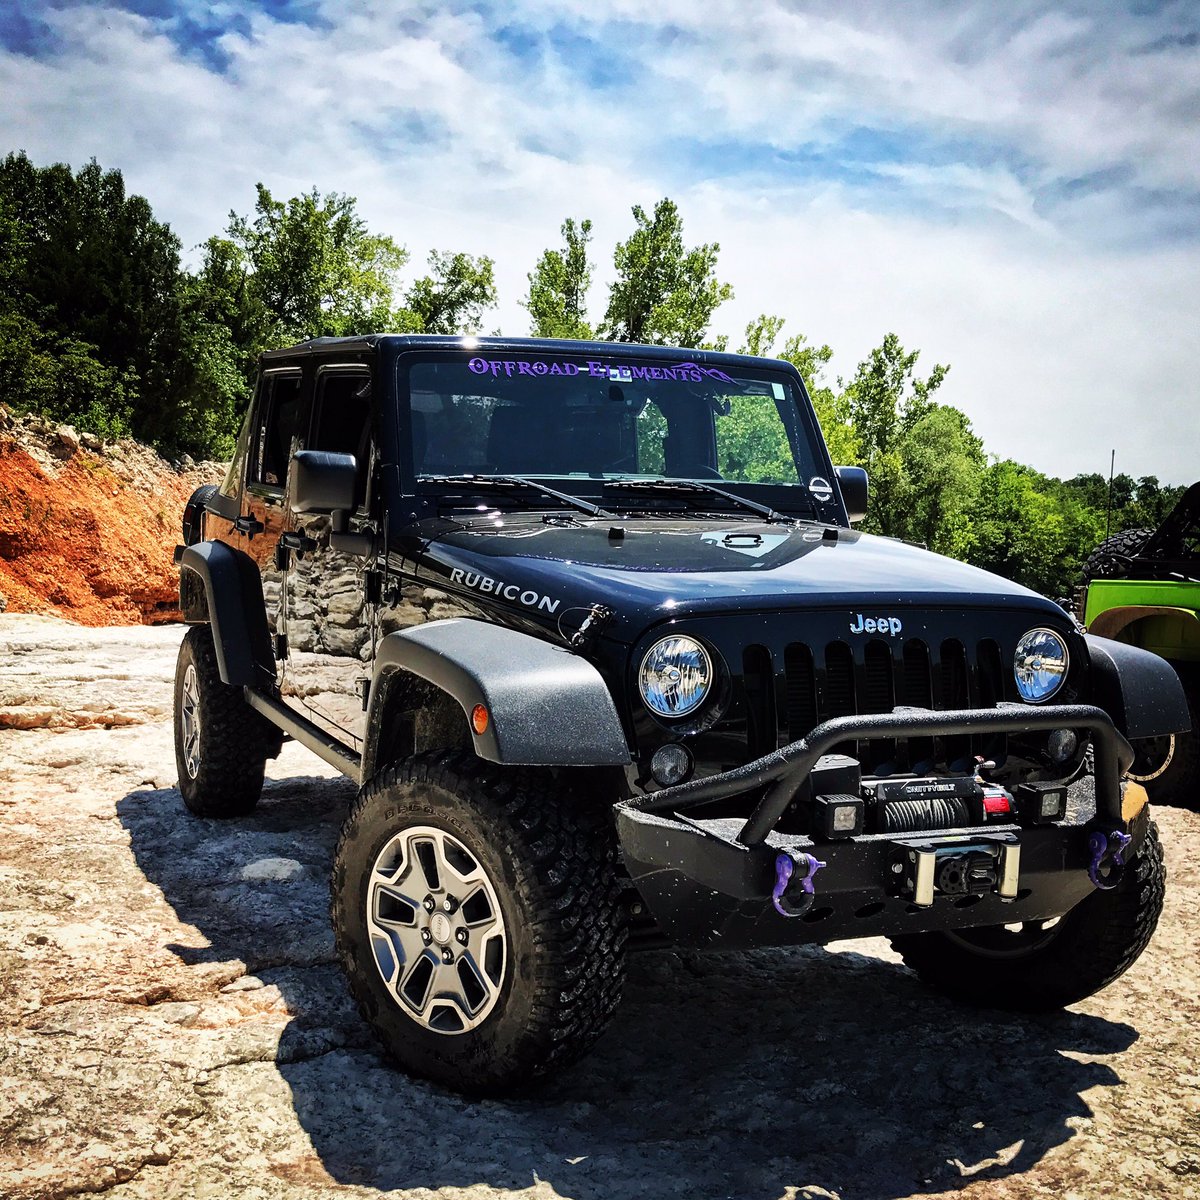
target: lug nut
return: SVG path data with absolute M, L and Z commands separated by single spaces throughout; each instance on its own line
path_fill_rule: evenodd
M 458 942 L 465 945 L 468 941 L 469 935 L 467 930 L 461 928 L 456 931 L 456 938 Z
M 454 897 L 449 896 L 443 901 L 442 908 L 447 913 L 453 913 L 458 906 Z
M 432 933 L 427 929 L 422 929 L 421 934 L 423 943 L 427 945 L 431 943 L 432 939 Z
M 442 953 L 442 962 L 448 965 L 454 963 L 454 956 L 451 950 L 445 949 Z
M 423 906 L 427 912 L 431 912 L 435 909 L 435 901 L 431 895 L 427 895 L 423 902 Z

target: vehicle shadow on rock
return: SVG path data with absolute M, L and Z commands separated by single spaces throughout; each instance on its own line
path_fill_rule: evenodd
M 788 1188 L 820 1187 L 845 1199 L 957 1191 L 969 1181 L 1020 1175 L 1074 1135 L 1071 1120 L 1091 1115 L 1085 1092 L 1122 1083 L 1112 1066 L 1069 1056 L 1112 1055 L 1137 1039 L 1131 1026 L 1076 1012 L 1033 1018 L 961 1008 L 927 990 L 898 963 L 850 948 L 835 954 L 818 948 L 712 956 L 655 952 L 633 958 L 625 1002 L 592 1054 L 565 1074 L 518 1099 L 472 1101 L 404 1076 L 383 1061 L 332 960 L 327 877 L 340 823 L 354 792 L 346 781 L 297 778 L 269 782 L 257 813 L 236 822 L 199 821 L 186 815 L 177 790 L 133 791 L 117 805 L 139 865 L 181 917 L 208 939 L 208 948 L 171 947 L 188 964 L 242 960 L 250 972 L 279 987 L 292 1017 L 275 1055 L 297 1117 L 317 1156 L 305 1175 L 384 1190 L 481 1186 L 519 1190 L 545 1180 L 557 1194 L 588 1200 L 678 1195 L 775 1200 Z

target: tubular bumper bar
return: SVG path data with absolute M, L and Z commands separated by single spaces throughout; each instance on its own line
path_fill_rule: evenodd
M 857 739 L 948 736 L 966 734 L 1028 733 L 1066 728 L 1087 730 L 1094 739 L 1096 814 L 1119 825 L 1122 819 L 1120 780 L 1133 761 L 1133 750 L 1104 710 L 1091 705 L 1062 705 L 1037 708 L 1008 702 L 991 709 L 933 710 L 900 707 L 889 713 L 832 718 L 813 728 L 806 736 L 763 757 L 723 773 L 668 788 L 627 801 L 623 807 L 640 812 L 680 812 L 712 801 L 741 794 L 771 784 L 740 832 L 737 841 L 746 846 L 759 846 L 777 824 L 795 793 L 821 757 L 840 744 Z

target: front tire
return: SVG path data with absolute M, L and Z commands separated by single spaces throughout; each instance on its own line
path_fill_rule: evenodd
M 893 938 L 891 943 L 906 963 L 928 985 L 956 999 L 978 1006 L 1030 1012 L 1059 1009 L 1094 994 L 1125 972 L 1146 948 L 1162 910 L 1166 870 L 1156 825 L 1149 821 L 1142 845 L 1113 890 L 1093 893 L 1056 921 L 1026 922 L 1018 929 L 1001 926 L 950 933 L 931 932 Z
M 335 859 L 332 886 L 332 915 L 339 958 L 361 1011 L 391 1057 L 405 1070 L 466 1094 L 500 1094 L 552 1073 L 581 1056 L 601 1034 L 619 1001 L 623 982 L 626 929 L 620 912 L 614 828 L 604 805 L 557 787 L 547 772 L 497 768 L 461 751 L 416 755 L 388 769 L 366 786 L 344 824 Z
M 224 684 L 220 678 L 211 629 L 208 625 L 195 625 L 186 632 L 178 655 L 174 691 L 174 729 L 179 788 L 188 810 L 201 817 L 229 819 L 247 815 L 255 809 L 261 794 L 266 761 L 270 754 L 270 728 L 265 719 L 246 704 L 241 688 Z

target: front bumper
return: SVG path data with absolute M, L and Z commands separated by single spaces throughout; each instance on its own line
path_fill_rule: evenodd
M 1093 706 L 1065 705 L 1039 708 L 1010 704 L 987 710 L 896 710 L 890 713 L 832 719 L 814 728 L 805 738 L 732 771 L 632 799 L 616 806 L 616 822 L 627 869 L 663 932 L 680 944 L 713 947 L 790 944 L 1010 923 L 1062 915 L 1087 896 L 1095 886 L 1089 875 L 1092 833 L 1120 831 L 1134 839 L 1129 852 L 1135 852 L 1145 827 L 1144 792 L 1124 794 L 1120 780 L 1132 761 L 1132 750 L 1104 711 Z M 1014 824 L 929 832 L 915 835 L 869 834 L 827 842 L 775 830 L 783 813 L 820 758 L 840 744 L 855 739 L 945 736 L 968 733 L 1030 733 L 1063 728 L 1088 730 L 1095 752 L 1094 805 L 1074 798 L 1062 823 L 1029 828 Z M 955 895 L 939 894 L 933 903 L 904 887 L 905 861 L 962 853 L 989 854 L 1010 877 L 994 889 Z M 781 854 L 801 860 L 807 853 L 824 861 L 808 907 L 799 919 L 786 919 L 772 902 Z M 686 814 L 711 801 L 762 791 L 761 797 L 747 821 L 694 820 Z

